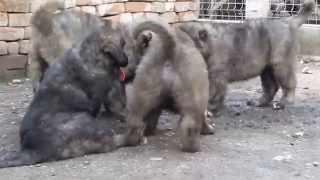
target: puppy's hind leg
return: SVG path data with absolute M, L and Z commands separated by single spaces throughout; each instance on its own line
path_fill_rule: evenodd
M 285 106 L 286 105 L 291 104 L 294 102 L 295 94 L 295 90 L 297 82 L 296 77 L 294 64 L 283 64 L 274 67 L 274 73 L 276 78 L 279 83 L 282 90 L 282 96 L 279 103 L 277 108 L 284 108 Z
M 109 121 L 103 121 L 96 119 L 87 113 L 74 113 L 71 115 L 62 114 L 55 118 L 63 119 L 63 118 L 67 120 L 67 122 L 58 126 L 59 132 L 55 134 L 53 134 L 51 138 L 55 143 L 52 147 L 56 152 L 56 159 L 67 159 L 82 156 L 86 154 L 99 153 L 103 153 L 111 151 L 123 145 L 123 138 L 119 135 L 116 136 Z
M 142 141 L 144 137 L 144 131 L 146 123 L 149 127 L 150 129 L 150 123 L 155 125 L 155 122 L 144 122 L 144 120 L 148 121 L 151 119 L 146 119 L 147 115 L 151 112 L 153 112 L 151 110 L 157 107 L 159 102 L 160 89 L 158 89 L 154 92 L 150 91 L 146 89 L 145 90 L 143 86 L 137 86 L 140 87 L 136 89 L 133 94 L 132 101 L 131 103 L 128 103 L 128 110 L 127 119 L 128 127 L 126 135 L 127 140 L 126 145 L 131 146 L 137 145 L 142 142 Z
M 257 103 L 253 103 L 255 106 L 260 107 L 264 107 L 270 105 L 270 103 L 273 99 L 279 88 L 279 85 L 273 71 L 272 67 L 266 67 L 260 76 L 263 92 L 262 96 L 259 99 Z
M 195 116 L 193 116 L 189 113 L 183 113 L 181 119 L 182 117 L 180 124 L 180 130 L 179 130 L 182 146 L 182 150 L 188 152 L 198 152 L 200 149 L 200 133 L 202 124 L 198 122 Z

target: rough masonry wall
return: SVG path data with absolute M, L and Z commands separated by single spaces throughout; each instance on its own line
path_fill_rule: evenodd
M 0 0 L 0 79 L 8 79 L 17 74 L 25 73 L 28 60 L 28 56 L 30 48 L 30 34 L 31 36 L 30 20 L 33 12 L 44 3 L 49 0 Z M 164 18 L 171 23 L 195 20 L 195 3 L 191 0 L 65 0 L 65 7 L 85 11 L 118 22 L 129 23 L 140 17 L 153 18 L 151 17 L 159 16 Z

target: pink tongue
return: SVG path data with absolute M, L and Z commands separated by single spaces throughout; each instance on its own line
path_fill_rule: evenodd
M 123 70 L 120 68 L 120 70 L 119 77 L 118 77 L 120 81 L 124 81 L 126 77 L 126 76 Z

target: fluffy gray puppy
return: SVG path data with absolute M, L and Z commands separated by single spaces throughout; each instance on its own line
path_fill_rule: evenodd
M 298 28 L 305 22 L 307 18 L 313 11 L 315 4 L 313 0 L 307 0 L 302 6 L 302 8 L 298 16 L 279 19 L 262 19 L 246 20 L 243 24 L 222 25 L 218 25 L 202 22 L 181 24 L 180 29 L 190 35 L 199 50 L 202 54 L 206 61 L 208 66 L 210 83 L 210 92 L 209 111 L 217 112 L 222 108 L 228 83 L 246 80 L 260 75 L 263 89 L 263 94 L 257 103 L 253 103 L 258 106 L 266 106 L 270 104 L 280 86 L 283 93 L 280 102 L 275 104 L 277 108 L 282 108 L 287 104 L 291 104 L 294 100 L 296 84 L 296 77 L 295 70 L 297 59 L 297 38 Z
M 135 76 L 133 80 L 132 89 L 128 98 L 127 105 L 128 112 L 127 117 L 128 124 L 127 139 L 127 145 L 137 145 L 144 138 L 144 133 L 149 134 L 155 129 L 160 114 L 163 109 L 168 109 L 178 112 L 181 116 L 181 120 L 179 125 L 181 141 L 183 150 L 189 152 L 194 152 L 199 151 L 200 147 L 199 137 L 200 133 L 209 134 L 213 134 L 213 128 L 208 124 L 204 113 L 207 107 L 209 89 L 208 74 L 204 60 L 190 38 L 186 34 L 181 31 L 176 32 L 166 24 L 153 21 L 147 21 L 139 24 L 133 29 L 134 46 L 136 54 L 140 56 L 138 64 L 135 71 Z

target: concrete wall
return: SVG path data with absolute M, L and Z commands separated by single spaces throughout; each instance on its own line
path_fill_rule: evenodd
M 320 25 L 303 25 L 300 30 L 299 34 L 300 44 L 300 53 L 304 55 L 307 55 L 320 56 Z

